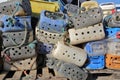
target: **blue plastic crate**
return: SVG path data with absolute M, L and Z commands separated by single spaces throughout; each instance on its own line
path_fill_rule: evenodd
M 120 0 L 97 0 L 97 1 L 99 4 L 109 2 L 114 2 L 116 4 L 120 4 Z
M 104 40 L 102 40 L 100 41 L 88 42 L 85 46 L 84 48 L 86 52 L 89 56 L 97 56 L 104 55 L 106 52 L 106 41 Z
M 105 56 L 103 55 L 99 56 L 88 56 L 88 61 L 85 65 L 85 68 L 88 69 L 103 69 L 105 66 Z
M 59 13 L 55 13 L 47 11 L 42 11 L 40 17 L 39 28 L 46 31 L 53 32 L 59 32 L 57 33 L 61 32 L 60 33 L 65 31 L 66 29 L 67 23 L 66 19 L 68 18 L 63 14 Z M 51 14 L 59 14 L 59 19 L 52 19 L 46 16 L 46 12 L 50 13 Z M 62 18 L 60 18 L 60 15 L 64 17 Z
M 26 26 L 28 30 L 29 28 L 31 30 L 32 29 L 31 24 L 31 17 L 29 16 L 25 16 L 21 17 L 17 16 L 12 18 L 11 17 L 7 15 L 3 15 L 0 19 L 0 20 L 3 24 L 0 28 L 1 31 L 3 32 L 14 31 L 18 31 L 25 30 L 25 22 L 27 22 Z
M 53 48 L 54 45 L 53 44 L 49 44 L 40 42 L 38 43 L 37 44 L 37 53 L 40 54 L 49 54 Z
M 105 28 L 105 33 L 107 38 L 115 38 L 117 33 L 120 32 L 120 28 Z

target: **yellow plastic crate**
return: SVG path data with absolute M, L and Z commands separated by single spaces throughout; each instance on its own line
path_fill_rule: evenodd
M 33 14 L 33 16 L 38 16 L 41 12 L 42 10 L 46 10 L 54 12 L 58 11 L 59 7 L 58 2 L 50 2 L 39 0 L 30 0 Z
M 82 3 L 81 6 L 82 8 L 83 6 L 86 10 L 87 11 L 92 8 L 99 7 L 98 3 L 95 1 L 86 1 Z

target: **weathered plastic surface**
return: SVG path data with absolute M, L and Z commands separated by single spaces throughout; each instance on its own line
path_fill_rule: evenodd
M 56 33 L 50 32 L 43 30 L 40 29 L 36 27 L 36 39 L 41 42 L 52 44 L 56 44 L 58 41 L 63 39 L 64 37 L 64 33 Z
M 38 15 L 37 16 L 40 14 L 42 10 L 46 10 L 54 12 L 58 11 L 59 7 L 58 3 L 56 2 L 40 1 L 40 0 L 39 1 L 37 0 L 30 0 L 33 14 L 34 16 Z
M 110 16 L 112 17 L 109 17 L 107 25 L 110 27 L 120 27 L 120 12 L 117 12 L 112 15 Z
M 38 25 L 38 27 L 43 30 L 51 32 L 56 32 L 60 33 L 66 31 L 67 20 L 66 22 L 67 18 L 64 14 L 63 14 L 59 12 L 54 12 L 46 11 L 42 11 L 40 15 L 39 27 Z
M 103 18 L 103 14 L 101 8 L 93 8 L 91 9 L 90 9 L 87 11 L 75 16 L 71 18 L 71 22 L 72 21 L 75 28 L 75 29 L 79 29 L 88 27 L 96 24 L 101 23 L 101 22 Z
M 78 12 L 79 7 L 77 5 L 69 4 L 69 3 L 64 6 L 64 7 L 67 12 L 67 13 L 69 16 L 73 16 L 77 14 Z
M 29 58 L 21 60 L 16 61 L 12 61 L 8 63 L 4 61 L 4 70 L 8 71 L 13 70 L 19 70 L 17 71 L 24 70 L 32 70 L 37 68 L 36 57 L 32 57 L 34 58 Z
M 68 30 L 69 33 L 70 43 L 71 44 L 73 45 L 82 43 L 90 41 L 99 40 L 103 39 L 105 36 L 104 28 L 103 27 L 102 23 L 98 24 L 95 24 L 97 25 L 87 27 L 85 28 L 79 29 L 75 29 L 73 28 Z
M 88 76 L 88 74 L 80 68 L 74 64 L 64 62 L 53 57 L 48 57 L 47 64 L 48 67 L 52 69 L 55 69 L 56 70 L 59 75 L 60 73 L 60 75 L 70 79 L 71 80 L 86 80 Z
M 107 41 L 105 40 L 101 40 L 99 41 L 89 42 L 85 45 L 84 49 L 86 52 L 86 54 L 87 52 L 89 56 L 96 56 L 105 55 L 107 50 Z
M 3 15 L 0 19 L 0 21 L 2 25 L 0 25 L 0 30 L 3 32 L 14 31 L 18 31 L 25 30 L 25 28 L 26 26 L 28 30 L 31 30 L 32 29 L 31 24 L 31 17 L 29 16 L 25 16 L 21 17 L 17 16 L 16 17 L 12 17 L 8 15 Z M 27 22 L 27 24 L 25 27 L 25 22 Z
M 65 45 L 63 42 L 59 41 L 58 42 L 55 47 L 52 51 L 53 58 L 54 57 L 58 59 L 62 60 L 66 62 L 75 64 L 81 67 L 82 66 L 83 66 L 87 58 L 87 55 L 83 49 L 77 47 Z
M 35 49 L 36 47 L 31 47 L 29 43 L 28 45 L 19 47 L 14 48 L 16 47 L 14 47 L 9 49 L 5 51 L 5 55 L 6 53 L 10 58 L 12 61 L 20 60 L 21 59 L 31 58 L 35 56 L 36 54 Z M 35 44 L 33 45 L 35 46 Z M 32 44 L 32 43 L 31 42 L 31 44 Z
M 29 0 L 8 0 L 6 1 L 4 0 L 5 2 L 0 3 L 0 14 L 10 15 L 13 14 L 18 7 L 16 6 L 19 6 L 19 8 L 17 12 L 16 13 L 20 15 L 22 10 L 22 9 L 26 12 L 24 13 L 23 11 L 24 15 L 28 15 L 27 16 L 32 14 L 30 2 Z
M 103 69 L 105 66 L 105 55 L 101 55 L 99 56 L 88 56 L 88 61 L 85 65 L 86 70 L 87 69 L 94 70 L 95 68 L 95 70 L 99 69 Z
M 98 7 L 96 8 L 100 7 L 99 6 L 97 2 L 95 1 L 86 1 L 82 3 L 81 6 L 83 9 L 84 7 L 86 12 L 87 11 L 90 9 Z
M 27 44 L 33 41 L 33 31 L 31 30 L 29 31 L 27 31 L 27 35 L 25 31 L 21 31 L 17 32 L 19 31 L 15 32 L 6 32 L 2 33 L 3 45 L 5 47 L 13 46 L 21 44 L 25 37 L 26 34 L 26 39 L 24 44 Z
M 115 38 L 118 31 L 119 32 L 120 32 L 120 28 L 112 28 L 105 26 L 108 28 L 105 28 L 105 34 L 107 38 Z
M 114 55 L 118 56 L 117 55 L 119 56 L 120 54 L 120 43 L 119 39 L 111 39 L 113 40 L 108 40 L 107 43 L 107 53 Z
M 110 53 L 111 54 L 107 53 L 109 54 L 106 54 L 106 67 L 109 69 L 120 70 L 120 56 L 119 55 L 115 55 Z

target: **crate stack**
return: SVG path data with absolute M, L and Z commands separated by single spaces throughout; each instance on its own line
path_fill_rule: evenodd
M 119 39 L 120 37 L 119 33 L 120 35 L 120 22 L 119 24 L 120 20 L 120 13 L 118 12 L 117 12 L 113 14 L 108 16 L 104 19 L 104 22 L 107 23 L 103 25 L 105 25 L 107 34 L 106 35 L 108 36 L 107 40 L 108 38 L 107 42 L 107 46 L 106 59 L 106 67 L 110 69 L 115 69 L 119 70 L 120 69 L 119 64 L 120 61 L 119 60 L 120 54 L 119 56 L 120 47 L 119 49 L 120 43 L 119 45 L 120 41 Z
M 10 71 L 12 70 L 16 71 L 20 70 L 22 71 L 27 70 L 36 69 L 37 65 L 36 64 L 36 50 L 35 52 L 36 45 L 36 41 L 34 41 L 34 37 L 33 32 L 31 25 L 31 17 L 32 11 L 31 13 L 31 8 L 29 0 L 12 0 L 8 1 L 0 3 L 0 30 L 2 31 L 2 35 L 1 33 L 3 43 L 2 44 L 2 49 L 1 54 L 3 58 L 4 64 L 4 70 Z
M 56 71 L 61 75 L 72 80 L 86 80 L 86 79 L 88 75 L 82 68 L 85 66 L 87 60 L 89 59 L 90 59 L 88 64 L 93 65 L 89 67 L 91 68 L 89 69 L 97 69 L 104 68 L 105 64 L 104 63 L 104 53 L 101 52 L 98 56 L 97 53 L 91 53 L 94 55 L 89 57 L 89 53 L 84 50 L 84 48 L 77 47 L 74 45 L 80 45 L 87 42 L 104 39 L 105 37 L 104 27 L 102 23 L 103 16 L 101 8 L 97 7 L 94 8 L 91 8 L 90 10 L 80 13 L 74 16 L 71 16 L 70 19 L 65 14 L 58 12 L 53 12 L 45 10 L 42 11 L 40 15 L 40 19 L 36 28 L 36 38 L 39 43 L 37 45 L 37 53 L 44 54 L 46 53 L 47 55 L 48 61 L 47 59 L 46 65 L 50 68 L 54 69 Z M 68 23 L 72 22 L 73 27 L 69 27 L 70 24 Z M 100 63 L 96 64 L 97 63 L 96 60 L 100 61 Z M 93 67 L 94 65 L 99 66 L 97 67 Z M 77 71 L 77 69 L 78 68 L 81 70 Z M 99 57 L 100 54 L 101 56 Z M 77 67 L 72 67 L 75 66 Z M 80 75 L 82 76 L 77 76 Z M 88 55 L 88 59 L 87 58 Z M 102 64 L 102 68 L 101 66 Z M 98 52 L 99 54 L 99 51 Z M 92 61 L 94 62 L 91 62 Z M 95 64 L 92 64 L 93 63 Z M 74 71 L 71 71 L 72 70 Z

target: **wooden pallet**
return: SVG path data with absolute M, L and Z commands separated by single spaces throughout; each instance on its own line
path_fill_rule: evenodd
M 32 77 L 33 78 L 29 80 L 67 80 L 69 79 L 62 77 L 59 75 L 53 70 L 46 67 L 38 70 L 35 70 L 27 71 L 28 75 L 31 75 Z M 6 72 L 8 71 L 4 71 L 0 73 L 0 80 L 28 80 L 28 79 L 23 78 L 25 77 L 25 75 L 23 71 L 10 71 Z
M 9 72 L 5 71 L 1 73 L 0 76 L 0 80 L 22 80 L 23 76 L 24 78 L 25 76 L 23 71 L 7 71 Z M 33 75 L 32 76 L 34 79 L 35 80 L 37 75 L 36 72 L 37 74 L 37 70 L 31 70 L 30 72 L 29 70 L 29 75 Z
M 89 70 L 89 73 L 93 74 L 100 73 L 113 74 L 120 74 L 120 70 L 116 70 L 108 69 L 103 69 L 99 70 Z

